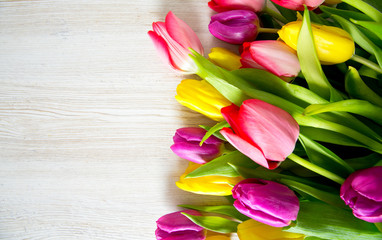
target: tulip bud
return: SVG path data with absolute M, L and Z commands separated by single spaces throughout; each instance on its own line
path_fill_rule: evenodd
M 232 105 L 222 109 L 222 113 L 228 123 L 230 124 L 231 128 L 223 128 L 220 132 L 234 147 L 260 165 L 270 169 L 278 167 L 285 158 L 293 152 L 299 133 L 299 126 L 290 114 L 283 110 L 277 107 L 260 100 L 254 99 L 250 99 L 243 102 L 241 106 Z
M 224 119 L 221 113 L 221 108 L 233 104 L 225 98 L 221 93 L 217 91 L 214 87 L 204 80 L 199 80 L 187 79 L 182 81 L 177 87 L 177 94 L 175 97 L 178 102 L 187 107 L 193 110 L 203 114 L 208 117 L 216 121 L 220 121 L 224 120 Z
M 350 59 L 353 55 L 355 51 L 355 45 L 353 40 L 349 33 L 342 29 L 337 27 L 314 24 L 311 24 L 314 41 L 318 57 L 321 63 L 325 65 L 336 64 L 344 62 Z M 287 45 L 296 50 L 297 50 L 297 43 L 300 30 L 302 25 L 302 21 L 295 21 L 287 24 L 282 27 L 278 32 L 279 36 Z
M 194 73 L 196 67 L 189 55 L 190 54 L 189 47 L 203 55 L 203 48 L 199 39 L 195 33 L 187 24 L 177 17 L 170 11 L 166 17 L 165 22 L 153 22 L 153 31 L 149 31 L 148 33 L 154 44 L 160 56 L 165 63 L 175 70 L 187 73 Z
M 254 220 L 250 219 L 239 224 L 237 230 L 238 235 L 240 240 L 303 240 L 305 237 L 305 235 L 297 233 L 294 233 L 283 231 L 283 228 L 279 227 L 273 227 Z
M 190 220 L 185 216 L 181 213 L 183 212 L 191 215 L 195 215 L 200 216 L 201 214 L 194 210 L 183 210 L 185 211 L 180 211 L 167 214 L 163 216 L 157 220 L 157 230 L 155 231 L 156 239 L 159 240 L 173 239 L 192 240 L 205 240 L 205 229 L 197 225 Z
M 324 1 L 325 0 L 270 0 L 274 3 L 288 9 L 299 11 L 303 11 L 304 9 L 304 5 L 306 5 L 309 10 L 312 10 L 316 8 L 321 5 Z
M 254 12 L 260 12 L 264 9 L 266 4 L 266 0 L 210 0 L 212 1 L 208 2 L 208 6 L 212 9 L 217 12 L 223 12 L 231 10 L 250 10 Z
M 381 192 L 382 184 L 382 166 L 378 166 L 370 168 L 359 170 L 351 174 L 345 181 L 342 185 L 340 191 L 340 195 L 347 205 L 352 209 L 354 216 L 365 221 L 373 223 L 377 223 L 382 222 L 382 190 Z
M 240 68 L 242 66 L 240 61 L 241 57 L 230 51 L 226 49 L 220 47 L 216 47 L 211 49 L 211 53 L 208 54 L 209 58 L 209 60 L 213 62 L 214 64 L 223 68 L 230 71 L 236 70 Z
M 224 147 L 223 141 L 219 139 L 214 136 L 210 136 L 200 147 L 200 143 L 207 131 L 201 128 L 193 127 L 189 127 L 185 128 L 181 128 L 177 130 L 173 138 L 174 144 L 170 147 L 173 152 L 180 157 L 196 163 L 203 164 L 219 156 L 223 153 Z
M 223 41 L 233 44 L 241 44 L 248 41 L 253 41 L 256 37 L 258 33 L 259 19 L 255 13 L 251 11 L 247 10 L 230 10 L 232 11 L 223 12 L 212 16 L 210 23 L 208 27 L 211 34 L 217 38 Z
M 244 179 L 241 177 L 236 177 L 214 176 L 208 176 L 192 178 L 185 178 L 187 175 L 196 169 L 201 166 L 201 165 L 190 162 L 188 167 L 185 172 L 180 178 L 178 182 L 176 182 L 177 187 L 185 191 L 192 192 L 192 193 L 208 195 L 223 196 L 227 196 L 232 194 L 232 186 Z
M 268 71 L 277 76 L 288 82 L 298 75 L 301 70 L 297 55 L 295 50 L 291 48 L 283 42 L 274 40 L 263 40 L 261 41 L 247 42 L 243 44 L 243 49 L 241 62 L 244 68 L 254 68 Z
M 234 205 L 237 210 L 243 214 L 255 220 L 274 227 L 281 227 L 288 226 L 292 220 L 296 220 L 299 209 L 299 200 L 292 190 L 281 184 L 266 180 L 251 178 L 242 181 L 235 186 L 232 191 L 232 195 L 235 200 Z

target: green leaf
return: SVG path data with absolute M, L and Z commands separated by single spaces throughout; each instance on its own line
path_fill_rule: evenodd
M 324 12 L 330 14 L 334 14 L 342 17 L 349 20 L 352 18 L 353 19 L 367 21 L 373 20 L 370 17 L 362 13 L 354 11 L 348 10 L 339 9 L 331 7 L 326 7 L 328 6 L 321 5 L 319 8 Z
M 200 146 L 202 146 L 202 145 L 210 136 L 214 134 L 218 131 L 225 127 L 229 127 L 230 125 L 225 121 L 221 121 L 223 122 L 218 123 L 211 128 L 210 128 L 202 139 L 200 143 Z M 224 138 L 223 136 L 223 140 L 225 140 Z
M 362 21 L 353 19 L 349 19 L 354 23 L 357 24 L 369 30 L 375 34 L 381 39 L 382 39 L 382 23 L 380 23 L 369 21 Z
M 239 106 L 242 102 L 249 98 L 243 92 L 243 91 L 231 84 L 225 80 L 225 76 L 222 71 L 222 69 L 212 63 L 196 52 L 190 48 L 190 51 L 195 55 L 189 55 L 194 61 L 198 68 L 198 72 L 197 73 L 200 77 L 204 79 L 217 89 L 221 94 L 231 102 Z
M 298 58 L 300 62 L 302 72 L 308 84 L 310 90 L 314 92 L 323 98 L 327 100 L 334 101 L 342 100 L 343 99 L 339 93 L 331 86 L 324 73 L 321 66 L 315 47 L 309 14 L 309 11 L 305 7 L 302 26 L 299 34 L 297 46 L 297 52 Z
M 322 145 L 310 139 L 302 134 L 300 134 L 299 139 L 304 147 L 308 156 L 309 160 L 313 163 L 334 173 L 341 176 L 345 178 L 351 173 L 355 171 L 342 159 L 330 150 Z
M 366 147 L 366 145 L 357 141 L 354 139 L 346 136 L 340 133 L 332 131 L 320 129 L 314 127 L 310 127 L 300 126 L 300 132 L 311 139 L 317 141 L 324 142 L 341 145 L 345 146 L 362 147 Z
M 262 167 L 252 168 L 244 167 L 234 163 L 229 162 L 229 166 L 230 164 L 239 174 L 245 178 L 259 178 L 267 180 L 279 182 L 281 178 L 282 179 L 286 179 L 295 181 L 304 184 L 308 185 L 315 188 L 330 192 L 335 192 L 335 189 L 334 189 L 330 187 L 313 181 L 306 178 L 297 177 L 292 175 L 285 174 L 279 173 L 274 170 L 269 170 Z
M 187 175 L 186 178 L 192 178 L 215 175 L 216 176 L 236 177 L 240 175 L 231 167 L 227 163 L 231 161 L 243 164 L 247 166 L 258 166 L 254 162 L 240 152 L 238 151 L 233 151 L 233 152 L 223 155 L 201 166 L 192 172 Z
M 375 55 L 376 58 L 380 67 L 382 67 L 382 50 L 377 46 L 355 25 L 349 21 L 339 16 L 336 15 L 332 15 L 333 19 L 340 23 L 344 30 L 346 30 L 352 37 L 357 44 L 365 50 L 371 54 Z
M 344 2 L 354 7 L 364 13 L 375 21 L 378 22 L 382 22 L 382 13 L 377 9 L 371 5 L 361 0 L 342 0 L 342 2 Z
M 297 18 L 296 11 L 291 10 L 283 7 L 279 5 L 272 2 L 272 3 L 275 7 L 281 14 L 281 15 L 285 17 L 288 21 L 289 22 L 297 20 Z
M 239 224 L 238 222 L 232 221 L 225 218 L 214 216 L 196 216 L 185 213 L 181 213 L 190 219 L 191 221 L 200 226 L 204 228 L 215 232 L 224 233 L 230 233 L 237 232 L 237 227 Z
M 313 236 L 325 239 L 358 240 L 382 239 L 382 235 L 374 225 L 374 224 L 361 220 L 353 216 L 354 215 L 350 211 L 318 202 L 301 202 L 296 224 L 291 224 L 289 228 L 283 230 L 289 232 L 300 233 L 309 236 Z
M 373 166 L 382 160 L 382 155 L 375 153 L 373 153 L 366 156 L 355 158 L 347 159 L 345 160 L 350 166 L 356 170 L 369 168 Z
M 179 205 L 179 207 L 181 207 L 196 210 L 210 213 L 214 213 L 221 214 L 237 219 L 241 221 L 245 221 L 249 219 L 251 219 L 250 218 L 240 213 L 234 206 L 230 205 L 210 206 L 204 206 L 186 205 Z
M 317 199 L 337 207 L 346 208 L 344 201 L 340 198 L 339 193 L 336 194 L 321 190 L 302 183 L 287 179 L 280 179 L 280 181 L 279 182 L 297 191 L 301 191 Z
M 212 135 L 224 141 L 226 141 L 226 140 L 222 134 L 219 133 L 221 132 L 215 131 L 214 132 Z M 199 125 L 199 127 L 200 127 L 207 131 L 207 134 L 208 132 L 212 127 L 204 125 Z
M 377 94 L 371 89 L 367 86 L 360 76 L 358 72 L 355 68 L 351 67 L 349 67 L 349 71 L 347 73 L 345 77 L 345 88 L 351 97 L 360 99 L 365 100 L 380 107 L 382 107 L 382 97 Z
M 381 125 L 382 125 L 382 108 L 374 105 L 367 101 L 355 99 L 350 99 L 327 104 L 313 104 L 307 107 L 304 112 L 307 115 L 313 115 L 326 112 L 337 111 L 343 111 L 352 113 L 360 115 L 370 119 Z

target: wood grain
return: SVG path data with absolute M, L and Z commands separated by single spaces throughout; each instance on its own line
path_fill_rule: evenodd
M 174 99 L 176 86 L 183 77 L 172 72 L 161 63 L 146 33 L 150 28 L 153 21 L 163 20 L 167 12 L 171 10 L 189 24 L 200 37 L 207 51 L 213 46 L 223 46 L 208 33 L 207 26 L 211 14 L 206 1 L 187 0 L 183 1 L 149 0 L 132 1 L 120 0 L 18 0 L 0 0 L 0 239 L 122 239 L 141 240 L 154 239 L 155 220 L 164 214 L 177 210 L 176 204 L 214 204 L 223 201 L 218 197 L 201 197 L 177 189 L 174 183 L 186 167 L 186 161 L 175 156 L 169 149 L 174 131 L 179 127 L 212 124 L 208 119 L 181 106 Z

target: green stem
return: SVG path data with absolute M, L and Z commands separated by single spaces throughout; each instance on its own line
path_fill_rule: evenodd
M 272 28 L 258 28 L 258 33 L 276 33 L 281 29 Z
M 270 7 L 265 7 L 264 10 L 264 12 L 268 14 L 272 17 L 276 19 L 285 24 L 288 23 L 288 20 L 283 16 L 279 13 L 269 8 Z
M 375 8 L 369 4 L 361 0 L 342 0 L 342 2 L 344 2 L 356 8 L 364 13 L 368 16 L 370 17 L 377 22 L 382 22 L 382 14 Z
M 339 184 L 341 184 L 346 180 L 331 172 L 312 163 L 292 153 L 287 157 L 294 162 L 316 173 L 334 181 L 338 183 Z
M 375 71 L 381 74 L 382 74 L 382 70 L 379 66 L 379 65 L 367 59 L 357 55 L 353 55 L 351 58 L 351 60 L 355 61 L 362 64 Z

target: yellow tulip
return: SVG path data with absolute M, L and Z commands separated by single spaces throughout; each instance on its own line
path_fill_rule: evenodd
M 229 101 L 221 94 L 211 85 L 207 81 L 203 80 L 185 79 L 177 86 L 177 94 L 175 97 L 178 102 L 187 107 L 193 110 L 203 114 L 208 117 L 216 121 L 223 121 L 224 119 L 220 111 L 224 107 L 231 105 L 232 103 Z
M 256 221 L 252 219 L 239 223 L 237 231 L 240 240 L 303 240 L 305 236 L 301 234 L 285 232 L 282 227 L 275 227 L 264 224 Z
M 315 44 L 318 57 L 321 63 L 325 65 L 336 64 L 344 62 L 348 60 L 353 56 L 355 49 L 355 45 L 353 40 L 349 33 L 342 29 L 335 27 L 315 24 L 311 24 Z M 278 32 L 280 38 L 288 45 L 293 49 L 297 50 L 297 46 L 298 36 L 302 25 L 302 21 L 295 21 L 287 24 L 282 27 Z
M 241 57 L 238 55 L 224 48 L 218 47 L 216 47 L 211 49 L 211 53 L 208 54 L 210 60 L 217 65 L 230 71 L 239 69 L 242 66 L 240 61 Z
M 221 196 L 227 196 L 232 194 L 232 189 L 234 185 L 243 180 L 243 177 L 235 177 L 213 176 L 209 176 L 193 178 L 185 178 L 186 175 L 202 165 L 190 162 L 188 167 L 185 172 L 180 178 L 178 182 L 176 182 L 177 187 L 185 191 L 192 192 L 198 194 L 210 195 Z

